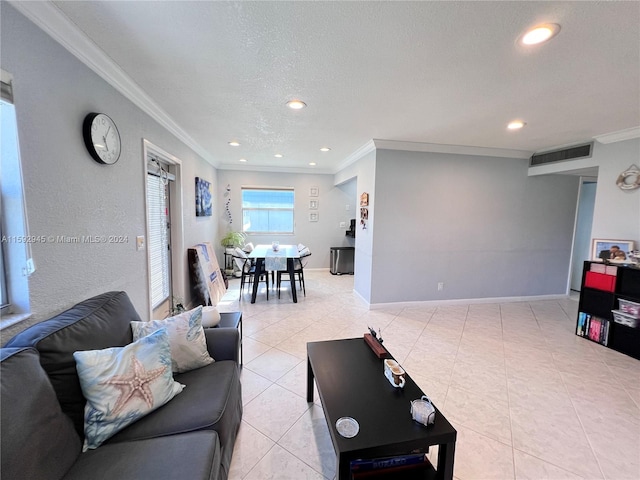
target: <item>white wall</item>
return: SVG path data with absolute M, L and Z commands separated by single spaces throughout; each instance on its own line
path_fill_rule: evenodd
M 632 139 L 626 141 L 608 144 L 594 143 L 593 157 L 599 168 L 592 231 L 592 238 L 616 239 L 621 240 L 632 240 L 636 242 L 636 248 L 640 248 L 640 189 L 630 190 L 621 190 L 616 184 L 617 177 L 632 164 L 640 166 L 640 139 Z
M 306 268 L 329 268 L 330 246 L 349 246 L 349 240 L 346 236 L 346 227 L 340 227 L 340 223 L 344 221 L 347 226 L 353 214 L 353 199 L 350 194 L 335 186 L 332 175 L 318 174 L 273 173 L 244 170 L 219 170 L 217 188 L 214 194 L 217 205 L 219 234 L 215 241 L 215 247 L 221 258 L 223 249 L 220 245 L 220 240 L 229 229 L 241 231 L 242 221 L 241 186 L 293 187 L 295 192 L 294 219 L 295 223 L 293 235 L 262 235 L 252 234 L 247 237 L 247 241 L 255 244 L 269 244 L 276 240 L 283 244 L 295 244 L 302 243 L 308 247 L 312 253 Z M 319 222 L 309 222 L 309 202 L 312 198 L 318 202 Z M 232 225 L 228 223 L 225 208 L 226 198 L 231 198 L 230 209 L 232 217 Z M 319 187 L 319 197 L 309 197 L 309 191 L 312 186 Z M 230 189 L 230 197 L 224 197 L 228 185 Z
M 616 178 L 632 164 L 640 166 L 640 139 L 636 138 L 619 142 L 604 144 L 595 141 L 591 158 L 574 160 L 529 168 L 530 176 L 569 172 L 598 166 L 597 187 L 591 238 L 630 240 L 640 243 L 640 189 L 623 191 L 616 186 Z
M 32 245 L 37 271 L 29 278 L 30 300 L 33 317 L 2 332 L 3 342 L 18 331 L 61 311 L 86 298 L 110 290 L 125 290 L 142 316 L 146 312 L 148 299 L 146 251 L 135 251 L 135 236 L 145 234 L 144 164 L 142 156 L 142 138 L 147 139 L 183 161 L 184 205 L 195 205 L 194 177 L 199 176 L 217 182 L 215 169 L 165 130 L 6 2 L 1 2 L 1 69 L 13 74 L 15 99 L 30 231 L 33 236 L 125 235 L 130 242 L 122 244 L 73 244 L 51 243 Z M 88 112 L 105 112 L 117 123 L 122 140 L 122 156 L 114 166 L 103 166 L 91 159 L 83 143 L 82 122 Z M 184 238 L 186 246 L 218 237 L 215 218 L 195 219 L 194 207 L 186 209 L 184 216 Z M 186 250 L 175 254 L 186 257 Z
M 368 208 L 369 218 L 366 229 L 361 228 L 359 206 L 356 210 L 356 230 L 354 266 L 354 291 L 367 302 L 371 303 L 373 253 L 375 205 L 377 197 L 375 193 L 376 185 L 376 150 L 368 153 L 358 160 L 336 174 L 334 178 L 334 183 L 342 183 L 355 177 L 358 203 L 361 193 L 369 193 L 369 204 Z M 404 212 L 397 213 L 404 216 Z
M 563 176 L 528 177 L 526 160 L 475 156 L 384 150 L 376 150 L 375 190 L 371 195 L 375 209 L 369 214 L 372 221 L 371 304 L 377 303 L 564 294 L 566 290 L 579 178 Z M 444 290 L 437 291 L 437 282 L 444 282 Z

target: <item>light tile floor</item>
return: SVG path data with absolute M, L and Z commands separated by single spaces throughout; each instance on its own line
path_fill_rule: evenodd
M 245 365 L 242 372 L 244 414 L 231 465 L 230 480 L 331 479 L 335 478 L 335 456 L 319 400 L 312 404 L 306 402 L 306 342 L 361 336 L 369 325 L 381 330 L 387 347 L 458 431 L 454 475 L 458 479 L 640 479 L 640 362 L 574 335 L 578 299 L 509 303 L 403 307 L 368 310 L 353 292 L 353 276 L 332 276 L 328 271 L 305 271 L 307 294 L 298 293 L 299 302 L 293 305 L 289 291 L 283 289 L 280 301 L 274 293 L 267 302 L 262 284 L 255 304 L 251 305 L 249 292 L 238 302 L 239 281 L 234 279 L 219 308 L 223 311 L 243 311 Z

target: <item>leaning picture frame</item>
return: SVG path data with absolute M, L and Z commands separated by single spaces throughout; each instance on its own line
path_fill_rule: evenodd
M 634 241 L 626 240 L 604 239 L 592 239 L 591 259 L 595 261 L 602 261 L 606 260 L 615 262 L 619 261 L 621 262 L 629 260 L 629 255 L 634 249 Z

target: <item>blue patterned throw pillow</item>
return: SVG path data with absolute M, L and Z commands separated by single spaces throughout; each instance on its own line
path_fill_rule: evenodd
M 183 389 L 182 385 L 173 380 L 169 339 L 166 329 L 161 329 L 124 347 L 114 347 L 101 350 L 81 351 L 73 352 L 82 390 L 86 399 L 84 429 L 85 436 L 83 451 L 96 448 L 120 430 L 168 402 Z
M 208 365 L 214 361 L 208 353 L 205 335 L 202 325 L 202 305 L 191 310 L 163 320 L 153 320 L 146 322 L 130 322 L 134 341 L 161 328 L 166 328 L 169 338 L 172 362 L 172 368 L 175 373 L 181 373 Z

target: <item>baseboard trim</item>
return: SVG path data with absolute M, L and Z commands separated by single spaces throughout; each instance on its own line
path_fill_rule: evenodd
M 554 300 L 568 299 L 576 300 L 565 294 L 529 296 L 503 297 L 473 298 L 465 299 L 434 300 L 424 301 L 395 302 L 379 303 L 369 303 L 356 292 L 354 291 L 367 305 L 370 310 L 376 310 L 388 308 L 395 308 L 400 307 L 404 308 L 409 307 L 445 306 L 454 305 L 482 304 L 499 303 L 509 303 Z

